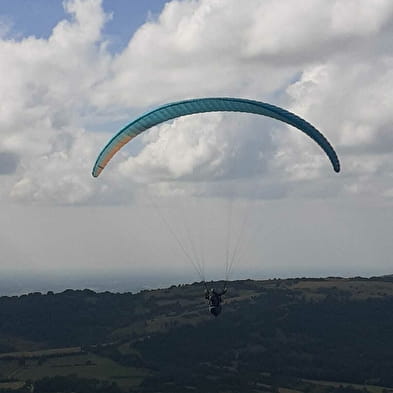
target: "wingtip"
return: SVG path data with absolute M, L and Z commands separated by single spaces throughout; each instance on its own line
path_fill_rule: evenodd
M 105 167 L 103 167 L 99 165 L 95 165 L 92 171 L 92 176 L 95 178 L 97 178 L 100 174 L 104 168 Z

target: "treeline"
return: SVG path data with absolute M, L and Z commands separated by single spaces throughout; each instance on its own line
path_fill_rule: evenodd
M 46 295 L 35 293 L 18 297 L 0 297 L 0 334 L 16 336 L 32 341 L 48 343 L 48 346 L 77 346 L 101 342 L 115 328 L 126 325 L 135 318 L 134 308 L 139 296 L 126 293 L 127 294 L 98 293 L 88 290 L 79 291 L 67 290 L 58 294 L 50 293 Z M 2 352 L 10 352 L 11 347 L 3 344 Z

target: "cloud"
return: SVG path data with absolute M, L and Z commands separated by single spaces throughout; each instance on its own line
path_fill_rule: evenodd
M 137 183 L 151 179 L 174 183 L 178 187 L 202 177 L 212 184 L 221 179 L 244 179 L 258 173 L 265 187 L 260 196 L 289 196 L 300 186 L 311 197 L 323 194 L 328 187 L 330 195 L 364 193 L 381 197 L 389 194 L 389 180 L 392 175 L 392 97 L 389 87 L 393 85 L 393 56 L 390 39 L 393 28 L 393 3 L 388 0 L 331 1 L 305 0 L 263 1 L 251 0 L 247 2 L 210 0 L 168 2 L 156 20 L 150 20 L 137 30 L 122 53 L 110 54 L 101 30 L 108 19 L 99 0 L 71 0 L 64 3 L 68 17 L 57 24 L 48 39 L 29 37 L 16 40 L 4 38 L 0 39 L 0 99 L 0 150 L 19 158 L 8 169 L 2 197 L 22 202 L 74 204 L 97 202 L 113 203 L 129 199 L 123 195 L 135 195 Z M 137 152 L 128 147 L 121 151 L 107 169 L 111 174 L 94 181 L 90 177 L 90 170 L 98 152 L 120 124 L 129 122 L 135 115 L 162 102 L 200 96 L 239 96 L 261 100 L 284 106 L 308 120 L 324 133 L 336 148 L 342 161 L 343 177 L 333 175 L 323 153 L 303 135 L 276 122 L 241 116 L 212 114 L 185 118 L 157 127 L 134 142 Z M 108 126 L 108 133 L 93 132 L 104 124 Z
M 255 119 L 239 114 L 210 113 L 179 118 L 170 123 L 164 124 L 143 135 L 143 142 L 147 145 L 137 156 L 131 157 L 121 165 L 121 170 L 138 177 L 149 176 L 149 179 L 186 180 L 190 178 L 211 180 L 237 176 L 245 176 L 261 154 L 260 150 L 265 146 L 269 136 L 268 132 L 255 134 Z M 242 160 L 247 155 L 250 160 Z M 241 166 L 234 165 L 233 161 Z
M 71 21 L 63 20 L 56 26 L 48 39 L 40 39 L 33 37 L 23 38 L 19 40 L 6 39 L 0 40 L 0 72 L 3 76 L 0 83 L 0 97 L 2 104 L 0 108 L 0 148 L 20 158 L 18 168 L 14 172 L 14 182 L 9 188 L 9 197 L 14 200 L 59 203 L 72 203 L 86 200 L 93 190 L 88 180 L 89 169 L 94 156 L 93 148 L 96 137 L 88 134 L 81 127 L 83 116 L 88 110 L 90 92 L 96 82 L 101 78 L 107 60 L 101 39 L 101 29 L 106 17 L 102 10 L 100 1 L 92 0 L 65 1 L 65 9 L 71 16 Z
M 328 132 L 335 145 L 342 162 L 343 172 L 348 182 L 343 191 L 351 189 L 355 193 L 382 196 L 384 192 L 382 184 L 389 185 L 393 170 L 392 160 L 393 146 L 393 115 L 390 109 L 393 104 L 392 95 L 388 93 L 387 86 L 393 86 L 393 74 L 392 69 L 393 53 L 384 53 L 383 55 L 369 58 L 365 56 L 361 61 L 354 56 L 349 56 L 305 69 L 299 81 L 288 87 L 287 92 L 292 101 L 291 109 L 318 125 L 321 130 Z M 297 153 L 297 148 L 285 153 L 290 157 Z M 309 147 L 304 146 L 305 158 L 309 151 Z M 293 134 L 292 138 L 298 137 Z
M 115 104 L 127 106 L 144 106 L 163 100 L 205 95 L 217 95 L 217 91 L 227 94 L 247 94 L 257 98 L 268 96 L 281 87 L 303 67 L 347 52 L 379 39 L 379 34 L 392 19 L 393 5 L 388 1 L 349 1 L 345 3 L 305 0 L 299 1 L 295 7 L 291 1 L 248 1 L 246 5 L 232 0 L 228 2 L 208 0 L 190 2 L 178 1 L 168 2 L 157 20 L 145 24 L 135 33 L 126 49 L 115 58 L 111 68 L 113 76 L 97 90 L 97 104 L 104 106 Z M 146 89 L 146 80 L 151 88 Z

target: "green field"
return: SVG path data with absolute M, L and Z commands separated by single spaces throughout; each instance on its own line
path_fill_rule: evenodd
M 48 358 L 44 358 L 41 351 L 30 354 L 30 357 L 35 356 L 35 358 L 24 358 L 8 360 L 4 359 L 0 360 L 0 374 L 4 380 L 6 378 L 16 382 L 0 385 L 0 388 L 17 388 L 26 381 L 34 381 L 44 377 L 65 376 L 73 374 L 81 378 L 92 378 L 115 382 L 120 386 L 126 389 L 133 387 L 138 386 L 141 382 L 149 373 L 148 371 L 143 369 L 123 366 L 110 359 L 94 354 L 89 353 L 78 355 L 72 355 L 55 357 L 52 350 L 52 357 Z M 22 365 L 20 359 L 24 359 Z

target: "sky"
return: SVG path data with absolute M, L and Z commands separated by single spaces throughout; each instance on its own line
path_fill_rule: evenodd
M 203 265 L 207 278 L 224 278 L 226 265 L 233 265 L 231 278 L 380 275 L 393 273 L 392 249 L 393 217 L 393 66 L 393 2 L 389 0 L 278 0 L 180 0 L 164 1 L 36 0 L 0 1 L 0 212 L 3 224 L 0 229 L 0 274 L 36 277 L 51 275 L 98 276 L 162 276 L 193 281 L 200 279 L 197 269 Z M 142 113 L 167 102 L 205 96 L 234 96 L 266 102 L 292 111 L 317 127 L 336 149 L 343 171 L 334 173 L 326 157 L 316 144 L 298 131 L 275 120 L 245 114 L 215 113 L 183 117 L 150 129 L 120 151 L 97 180 L 90 173 L 99 151 L 118 130 Z

